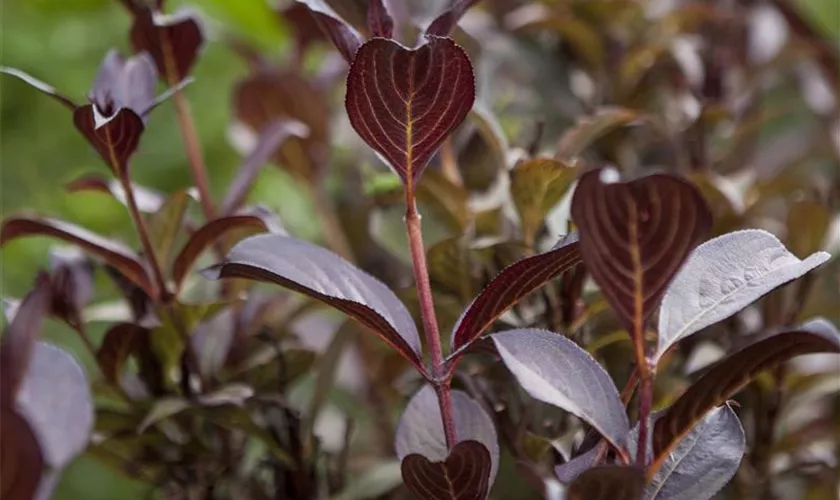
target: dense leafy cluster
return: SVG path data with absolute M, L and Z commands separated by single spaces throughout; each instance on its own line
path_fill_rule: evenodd
M 87 174 L 67 184 L 69 192 L 103 192 L 127 207 L 140 250 L 59 219 L 20 212 L 3 219 L 1 245 L 35 235 L 62 241 L 26 296 L 5 304 L 7 326 L 0 347 L 0 470 L 3 499 L 50 498 L 66 466 L 85 452 L 173 498 L 416 498 L 440 500 L 503 498 L 670 500 L 828 495 L 838 479 L 825 471 L 836 461 L 836 372 L 840 343 L 836 262 L 827 251 L 836 248 L 840 145 L 825 136 L 812 137 L 815 158 L 805 164 L 761 164 L 763 80 L 791 58 L 809 57 L 799 76 L 810 82 L 837 79 L 837 56 L 787 2 L 680 2 L 659 11 L 641 2 L 582 1 L 541 2 L 454 0 L 433 13 L 408 2 L 299 0 L 277 11 L 295 30 L 293 53 L 279 64 L 239 40 L 229 42 L 251 70 L 232 90 L 234 129 L 250 144 L 222 198 L 214 199 L 186 94 L 206 39 L 203 24 L 192 10 L 164 15 L 164 1 L 124 0 L 134 55 L 107 52 L 84 105 L 18 69 L 1 68 L 73 111 L 67 118 L 107 167 L 109 175 Z M 165 195 L 133 182 L 131 164 L 156 108 L 173 101 L 195 187 Z M 269 210 L 248 200 L 265 164 L 279 165 L 311 197 L 324 245 L 298 238 Z M 788 24 L 795 40 L 769 57 L 732 33 L 760 8 L 771 9 Z M 86 374 L 72 354 L 37 338 L 45 320 L 63 322 L 81 338 L 97 370 Z M 837 129 L 837 95 L 831 110 L 815 105 L 813 120 Z M 120 307 L 103 308 L 93 302 L 97 288 L 108 290 Z M 800 355 L 816 355 L 808 369 L 789 361 Z M 91 335 L 92 324 L 108 324 L 101 340 Z

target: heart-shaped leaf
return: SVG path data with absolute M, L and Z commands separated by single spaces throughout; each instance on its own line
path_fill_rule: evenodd
M 147 8 L 141 8 L 134 11 L 134 20 L 130 32 L 131 43 L 136 52 L 147 52 L 153 59 L 159 76 L 166 84 L 174 85 L 188 76 L 204 43 L 204 37 L 201 26 L 196 15 L 188 9 L 182 9 L 171 15 L 164 15 Z
M 368 3 L 367 24 L 369 33 L 371 37 L 377 37 L 389 39 L 393 37 L 394 27 L 394 21 L 384 3 L 383 0 L 370 0 Z
M 549 331 L 534 329 L 518 329 L 496 333 L 491 336 L 503 361 L 524 389 L 534 398 L 561 408 L 579 417 L 591 425 L 617 448 L 624 449 L 624 440 L 630 428 L 628 419 L 618 391 L 605 369 L 586 352 L 569 339 Z
M 13 315 L 7 318 L 8 325 L 0 343 L 0 405 L 11 406 L 16 398 L 23 380 L 27 372 L 36 338 L 40 331 L 44 319 L 48 313 L 52 299 L 50 279 L 46 274 L 41 274 L 36 281 L 34 288 L 26 296 L 17 307 Z
M 708 500 L 731 480 L 737 471 L 745 450 L 745 434 L 737 415 L 727 404 L 711 411 L 704 416 L 702 421 L 683 437 L 666 459 L 645 489 L 644 500 Z
M 348 63 L 352 64 L 356 54 L 362 44 L 362 37 L 352 26 L 345 21 L 323 0 L 296 0 L 308 7 L 313 17 L 324 33 L 330 40 L 342 56 Z
M 708 411 L 722 404 L 754 378 L 760 372 L 771 369 L 798 355 L 817 353 L 840 353 L 840 334 L 832 324 L 823 319 L 815 319 L 804 324 L 799 328 L 774 334 L 750 344 L 717 363 L 679 397 L 654 424 L 652 435 L 653 441 L 654 462 L 650 470 L 656 471 L 666 459 L 673 448 Z
M 413 396 L 400 419 L 396 433 L 395 445 L 397 456 L 402 460 L 413 454 L 420 455 L 432 461 L 442 461 L 447 457 L 448 453 L 438 399 L 432 386 L 426 385 Z M 463 392 L 455 390 L 450 393 L 457 442 L 474 441 L 481 443 L 489 453 L 490 465 L 486 474 L 490 486 L 494 482 L 499 464 L 499 447 L 493 420 L 478 403 Z
M 627 182 L 618 182 L 618 172 L 610 168 L 589 171 L 581 177 L 572 200 L 571 214 L 580 231 L 580 244 L 583 261 L 609 303 L 616 312 L 627 330 L 640 342 L 645 322 L 657 305 L 668 284 L 683 262 L 711 227 L 712 217 L 702 196 L 691 183 L 670 175 L 656 174 Z
M 147 336 L 149 330 L 131 323 L 120 323 L 110 328 L 106 333 L 96 355 L 97 361 L 104 375 L 109 382 L 117 384 L 121 380 L 122 369 L 128 357 L 140 340 L 140 336 Z
M 592 468 L 583 473 L 569 485 L 566 494 L 566 500 L 641 500 L 644 486 L 644 476 L 638 468 L 609 465 Z
M 402 477 L 407 487 L 420 498 L 424 500 L 484 500 L 487 496 L 490 485 L 488 477 L 491 464 L 490 455 L 486 447 L 477 441 L 468 440 L 461 442 L 454 446 L 445 461 L 431 462 L 421 454 L 411 454 L 404 458 L 401 465 Z
M 175 258 L 172 269 L 172 276 L 178 290 L 189 271 L 202 252 L 208 248 L 214 243 L 233 231 L 246 228 L 259 232 L 270 231 L 264 219 L 258 216 L 244 214 L 221 217 L 206 223 L 193 234 Z
M 322 301 L 348 314 L 378 334 L 386 342 L 423 372 L 420 340 L 411 315 L 391 290 L 374 278 L 355 267 L 337 255 L 322 248 L 287 236 L 273 234 L 255 236 L 242 241 L 232 249 L 222 264 L 207 270 L 205 275 L 213 279 L 235 277 L 275 283 Z
M 480 0 L 453 0 L 450 8 L 442 13 L 429 24 L 425 31 L 425 35 L 442 36 L 449 36 L 456 26 L 458 22 L 468 9 Z
M 376 151 L 407 185 L 412 186 L 416 183 L 432 156 L 455 128 L 463 122 L 475 101 L 475 82 L 471 63 L 465 51 L 449 38 L 429 37 L 427 42 L 414 49 L 408 49 L 391 40 L 377 38 L 366 42 L 358 51 L 349 72 L 345 105 L 352 126 L 367 144 Z
M 101 258 L 116 269 L 124 276 L 142 289 L 150 296 L 156 296 L 156 289 L 151 281 L 144 265 L 135 254 L 123 246 L 102 237 L 85 229 L 63 221 L 53 219 L 19 216 L 6 219 L 0 231 L 0 247 L 17 238 L 28 236 L 50 236 L 79 246 L 88 252 Z
M 143 120 L 133 110 L 126 108 L 121 108 L 110 116 L 104 116 L 94 103 L 76 109 L 73 114 L 73 120 L 76 127 L 100 156 L 108 167 L 117 175 L 123 177 L 127 175 L 130 158 L 136 150 L 141 136 L 144 130 Z
M 44 461 L 38 441 L 28 422 L 9 405 L 3 404 L 0 408 L 0 498 L 11 500 L 29 500 L 35 497 L 42 476 L 44 465 Z
M 784 283 L 798 278 L 827 261 L 831 256 L 825 252 L 817 252 L 802 260 L 791 254 L 776 237 L 764 230 L 744 230 L 726 234 L 713 239 L 697 247 L 669 287 L 663 299 L 659 318 L 657 360 L 670 346 L 704 328 L 729 317 Z
M 563 238 L 550 250 L 541 254 L 523 259 L 509 266 L 496 276 L 474 300 L 460 318 L 452 337 L 452 347 L 456 352 L 451 357 L 460 356 L 464 348 L 476 340 L 510 307 L 527 295 L 576 265 L 580 262 L 578 235 L 573 233 Z
M 529 245 L 533 244 L 536 234 L 546 215 L 566 194 L 577 176 L 578 170 L 552 159 L 538 158 L 519 163 L 510 173 L 511 179 L 511 195 L 522 222 L 523 240 Z
M 86 449 L 93 429 L 94 413 L 92 394 L 84 372 L 75 359 L 67 352 L 50 344 L 39 342 L 35 347 L 26 373 L 17 396 L 17 409 L 28 421 L 40 444 L 45 462 L 52 467 L 61 469 L 76 456 Z

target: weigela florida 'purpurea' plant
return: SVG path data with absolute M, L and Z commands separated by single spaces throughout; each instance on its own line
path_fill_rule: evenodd
M 548 473 L 535 464 L 524 465 L 550 498 L 709 499 L 733 477 L 746 450 L 745 432 L 729 399 L 757 376 L 800 354 L 840 352 L 840 337 L 832 323 L 820 318 L 764 333 L 715 363 L 668 405 L 654 411 L 654 384 L 680 340 L 734 315 L 787 282 L 801 278 L 831 258 L 819 250 L 800 260 L 769 232 L 756 229 L 734 231 L 709 239 L 714 217 L 697 185 L 672 172 L 628 176 L 611 167 L 569 166 L 558 160 L 538 157 L 520 161 L 511 172 L 511 191 L 525 243 L 534 249 L 546 213 L 576 181 L 569 208 L 575 229 L 542 253 L 534 251 L 504 268 L 470 299 L 452 328 L 449 348 L 444 350 L 428 261 L 436 252 L 424 247 L 418 202 L 430 195 L 425 172 L 438 150 L 452 148 L 451 136 L 475 110 L 476 82 L 470 55 L 450 37 L 460 18 L 476 1 L 457 0 L 423 29 L 416 43 L 403 44 L 384 2 L 372 0 L 367 7 L 367 39 L 320 0 L 300 1 L 347 64 L 345 112 L 354 131 L 400 179 L 405 227 L 422 329 L 418 330 L 412 312 L 386 284 L 354 265 L 353 245 L 336 234 L 328 239 L 333 252 L 287 234 L 274 216 L 261 207 L 242 207 L 260 166 L 270 160 L 285 166 L 318 197 L 329 143 L 320 102 L 301 107 L 295 98 L 323 95 L 323 86 L 296 68 L 279 73 L 263 63 L 236 90 L 237 117 L 259 136 L 218 208 L 212 199 L 183 90 L 204 41 L 199 22 L 187 13 L 165 17 L 162 3 L 124 2 L 133 19 L 130 37 L 136 55 L 107 54 L 84 106 L 18 70 L 3 68 L 73 110 L 72 122 L 110 169 L 115 179 L 86 176 L 69 184 L 71 191 L 102 190 L 123 201 L 133 218 L 142 248 L 142 254 L 65 221 L 22 215 L 6 218 L 2 230 L 2 244 L 24 236 L 47 235 L 75 245 L 105 266 L 131 306 L 131 319 L 112 325 L 98 347 L 87 334 L 83 312 L 93 289 L 92 262 L 81 253 L 58 253 L 28 295 L 12 310 L 2 346 L 2 497 L 29 498 L 89 445 L 102 450 L 124 430 L 107 435 L 107 422 L 127 421 L 134 432 L 177 443 L 191 411 L 227 430 L 264 442 L 273 461 L 274 489 L 291 476 L 297 480 L 285 492 L 291 499 L 315 495 L 317 467 L 305 429 L 313 425 L 292 408 L 260 397 L 255 375 L 249 376 L 248 338 L 264 339 L 273 351 L 282 349 L 257 326 L 274 305 L 243 280 L 276 284 L 343 312 L 383 340 L 424 379 L 398 421 L 394 444 L 404 485 L 420 499 L 486 499 L 499 472 L 501 416 L 452 383 L 467 376 L 464 360 L 490 352 L 531 397 L 575 415 L 591 429 L 573 458 Z M 497 330 L 502 315 L 559 278 L 548 306 L 563 311 L 559 326 L 576 332 L 585 319 L 578 309 L 586 276 L 591 277 L 632 346 L 634 368 L 622 392 L 599 361 L 563 332 L 528 326 Z M 185 191 L 164 199 L 131 182 L 130 163 L 154 108 L 171 96 L 175 101 L 198 194 Z M 35 338 L 45 316 L 60 318 L 78 332 L 95 358 L 106 392 L 121 409 L 94 407 L 87 380 L 72 355 Z M 559 142 L 560 157 L 573 156 L 587 137 L 629 120 L 617 113 L 604 123 L 586 122 Z M 197 304 L 186 300 L 188 282 L 204 252 L 214 252 L 219 262 L 200 273 L 214 298 Z M 268 379 L 281 389 L 292 379 L 289 351 L 278 353 Z M 43 397 L 59 379 L 67 386 L 61 415 L 51 415 Z M 222 347 L 211 347 L 212 323 L 219 320 L 230 333 Z M 206 221 L 197 225 L 188 209 L 196 197 Z M 339 228 L 328 207 L 321 207 L 324 227 Z M 229 434 L 216 435 L 227 451 L 236 444 Z M 638 392 L 638 410 L 627 416 L 634 392 Z M 272 411 L 280 411 L 284 436 L 279 433 Z M 158 78 L 170 89 L 155 99 Z M 175 244 L 185 229 L 190 237 Z M 233 306 L 248 291 L 244 305 Z M 311 403 L 310 417 L 321 402 Z

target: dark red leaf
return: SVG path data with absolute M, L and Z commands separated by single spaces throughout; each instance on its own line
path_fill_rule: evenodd
M 72 193 L 90 191 L 99 192 L 109 194 L 120 203 L 124 205 L 127 203 L 124 189 L 118 180 L 95 174 L 86 174 L 66 184 L 65 189 Z M 155 190 L 132 183 L 135 200 L 140 211 L 146 213 L 153 213 L 158 211 L 162 206 L 164 202 L 164 196 Z
M 382 156 L 409 187 L 416 183 L 432 156 L 455 128 L 463 122 L 473 105 L 475 98 L 475 83 L 472 65 L 466 52 L 449 38 L 429 37 L 426 43 L 415 49 L 408 49 L 393 41 L 385 39 L 371 39 L 360 48 L 350 70 L 347 80 L 346 109 L 353 127 L 369 146 Z
M 142 336 L 147 335 L 149 330 L 130 323 L 120 323 L 110 328 L 106 333 L 96 356 L 98 364 L 107 380 L 113 384 L 119 384 L 122 369 L 128 357 L 138 346 Z
M 244 228 L 251 228 L 262 232 L 270 230 L 266 223 L 261 217 L 254 215 L 232 215 L 218 218 L 207 223 L 192 235 L 175 259 L 172 270 L 172 276 L 177 289 L 182 283 L 188 272 L 202 252 L 231 231 Z
M 357 52 L 362 44 L 362 38 L 356 30 L 339 16 L 335 12 L 324 0 L 296 0 L 300 3 L 306 5 L 323 32 L 330 40 L 343 57 L 348 63 L 352 63 Z
M 283 146 L 279 148 L 273 156 L 273 162 L 306 179 L 311 179 L 319 173 L 326 162 L 329 143 L 329 124 L 330 114 L 328 97 L 299 74 L 290 72 L 264 71 L 251 76 L 239 83 L 234 91 L 233 103 L 235 116 L 256 133 L 261 133 L 281 120 L 302 122 L 308 129 L 305 137 L 286 137 Z
M 453 358 L 463 353 L 464 349 L 477 339 L 509 308 L 524 297 L 579 263 L 581 259 L 577 234 L 573 233 L 565 237 L 550 250 L 544 253 L 523 259 L 509 266 L 496 276 L 474 300 L 463 314 L 456 327 L 452 338 Z
M 412 454 L 404 458 L 401 465 L 402 477 L 407 487 L 420 498 L 424 500 L 485 500 L 489 491 L 489 476 L 491 464 L 490 454 L 484 445 L 476 441 L 469 440 L 461 442 L 454 446 L 444 462 L 430 462 L 424 455 Z
M 71 110 L 75 110 L 77 106 L 72 100 L 60 93 L 53 87 L 41 81 L 22 71 L 10 67 L 0 66 L 0 73 L 6 74 L 18 78 L 36 89 L 53 98 L 60 103 Z
M 52 297 L 52 314 L 60 318 L 73 328 L 77 330 L 82 327 L 82 311 L 93 295 L 93 265 L 84 253 L 75 248 L 71 249 L 60 248 L 52 251 L 50 257 Z
M 367 23 L 370 36 L 373 37 L 392 38 L 394 30 L 394 21 L 383 2 L 383 0 L 369 0 L 368 5 Z
M 147 51 L 154 61 L 159 76 L 168 85 L 173 86 L 188 76 L 204 43 L 203 32 L 196 16 L 187 10 L 182 10 L 170 16 L 165 16 L 144 6 L 135 12 L 134 20 L 130 33 L 131 44 L 136 52 Z
M 648 474 L 654 474 L 673 448 L 709 411 L 725 402 L 761 372 L 772 369 L 796 356 L 815 353 L 840 353 L 840 333 L 826 320 L 818 319 L 807 322 L 799 328 L 781 332 L 750 344 L 717 363 L 692 385 L 657 419 L 652 431 L 654 462 Z
M 588 172 L 581 177 L 572 200 L 571 214 L 580 231 L 580 249 L 583 260 L 610 305 L 618 314 L 626 329 L 634 335 L 641 335 L 646 320 L 656 307 L 670 281 L 690 253 L 700 242 L 711 227 L 712 217 L 702 196 L 692 184 L 677 177 L 663 174 L 650 175 L 633 181 L 618 182 L 618 171 L 608 168 Z
M 296 42 L 300 51 L 304 52 L 312 43 L 327 40 L 313 14 L 308 7 L 300 3 L 293 3 L 280 12 L 280 16 L 284 19 L 287 25 L 293 30 Z
M 292 137 L 305 138 L 308 134 L 308 128 L 303 124 L 295 120 L 277 119 L 265 126 L 261 131 L 256 144 L 240 166 L 235 177 L 228 188 L 221 210 L 222 214 L 230 214 L 240 207 L 245 200 L 263 165 L 270 160 L 286 141 Z
M 113 116 L 103 116 L 98 108 L 92 104 L 77 108 L 74 112 L 73 119 L 76 127 L 99 154 L 116 175 L 123 176 L 127 174 L 129 160 L 137 148 L 144 126 L 142 119 L 133 111 L 127 108 L 118 109 Z
M 633 467 L 625 467 L 611 465 L 592 468 L 581 474 L 569 485 L 566 495 L 567 500 L 638 500 L 642 498 L 642 493 L 645 485 L 643 472 Z
M 42 476 L 44 465 L 44 459 L 37 439 L 28 422 L 9 405 L 4 404 L 0 409 L 0 498 L 7 500 L 32 500 L 35 496 Z
M 234 277 L 274 283 L 310 296 L 344 312 L 372 330 L 425 374 L 421 356 L 421 345 L 415 324 L 410 314 L 392 291 L 379 281 L 355 267 L 337 255 L 320 247 L 283 235 L 271 234 L 251 237 L 238 243 L 230 252 L 223 263 L 205 271 L 205 276 L 214 279 Z
M 449 36 L 456 26 L 458 22 L 467 10 L 480 0 L 453 0 L 450 8 L 435 18 L 425 31 L 425 35 L 444 36 Z
M 37 335 L 38 335 L 45 317 L 48 313 L 51 301 L 51 288 L 49 278 L 46 274 L 40 274 L 37 279 L 33 290 L 29 292 L 19 305 L 14 315 L 10 320 L 0 345 L 0 403 L 4 406 L 13 405 L 21 383 L 26 373 Z
M 31 236 L 50 236 L 80 246 L 88 252 L 101 258 L 118 270 L 122 275 L 141 288 L 152 297 L 156 296 L 156 289 L 151 281 L 144 265 L 132 251 L 112 241 L 78 226 L 59 220 L 43 218 L 25 217 L 21 216 L 6 218 L 0 231 L 0 246 L 20 237 Z

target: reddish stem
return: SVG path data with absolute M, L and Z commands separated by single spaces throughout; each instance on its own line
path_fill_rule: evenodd
M 451 401 L 451 376 L 447 375 L 443 357 L 439 331 L 435 313 L 421 229 L 421 217 L 417 209 L 413 190 L 409 186 L 406 190 L 406 210 L 405 221 L 421 314 L 427 344 L 431 352 L 431 378 L 430 382 L 434 385 L 438 398 L 447 446 L 450 450 L 456 443 L 456 433 Z
M 144 219 L 138 208 L 133 189 L 129 180 L 126 166 L 126 173 L 118 173 L 125 195 L 130 214 L 135 224 L 141 243 L 144 252 L 152 270 L 158 290 L 159 300 L 165 300 L 168 296 L 168 290 L 164 276 L 149 235 L 149 232 Z
M 182 92 L 175 92 L 174 98 L 177 114 L 185 145 L 193 180 L 198 190 L 203 213 L 208 221 L 215 218 L 215 209 L 210 191 L 206 168 L 195 126 L 188 102 Z
M 642 368 L 640 392 L 639 429 L 636 462 L 637 467 L 645 471 L 647 464 L 647 456 L 646 456 L 650 416 L 652 404 L 652 379 L 650 370 Z

